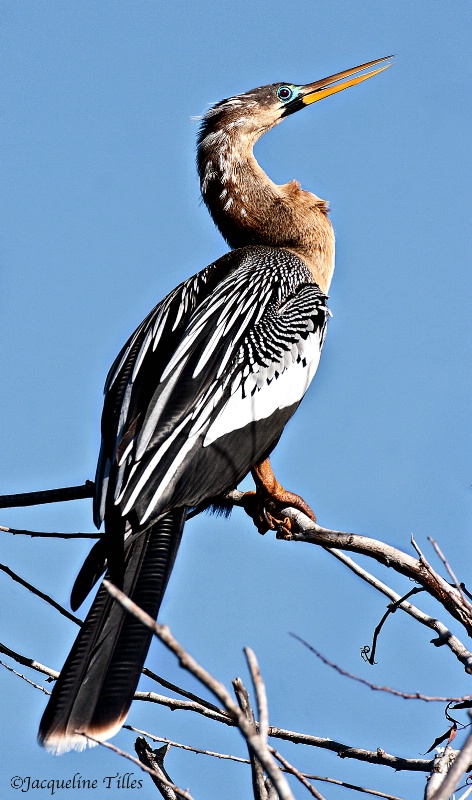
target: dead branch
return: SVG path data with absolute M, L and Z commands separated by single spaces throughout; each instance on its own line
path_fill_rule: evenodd
M 450 755 L 443 770 L 444 775 L 442 781 L 435 785 L 436 790 L 435 792 L 425 796 L 425 800 L 449 800 L 450 796 L 455 792 L 464 773 L 470 770 L 472 762 L 472 729 L 460 751 L 454 751 L 449 747 Z M 433 774 L 428 784 L 430 785 L 433 778 Z
M 81 733 L 86 739 L 94 743 L 111 750 L 122 757 L 130 761 L 159 781 L 173 790 L 175 794 L 187 800 L 194 800 L 187 790 L 182 790 L 162 775 L 162 773 L 157 771 L 143 763 L 141 761 L 130 754 L 113 745 L 109 742 L 102 741 L 88 734 Z
M 398 603 L 397 607 L 425 626 L 435 631 L 439 635 L 430 642 L 436 647 L 447 646 L 456 657 L 464 666 L 466 673 L 472 674 L 472 653 L 468 651 L 459 639 L 441 622 L 437 619 L 429 616 L 412 604 L 403 600 L 399 594 L 359 565 L 351 558 L 344 553 L 334 548 L 324 548 L 326 552 L 333 556 L 366 582 L 396 603 Z
M 415 594 L 426 591 L 421 587 L 414 587 L 397 601 L 389 604 L 386 611 L 374 631 L 372 643 L 370 650 L 370 654 L 367 660 L 371 665 L 375 665 L 375 656 L 378 637 L 379 636 L 383 626 L 390 615 L 394 613 L 407 599 Z M 366 652 L 367 648 L 365 648 Z
M 176 699 L 163 696 L 153 692 L 145 692 L 137 691 L 134 696 L 135 700 L 154 703 L 165 706 L 173 710 L 179 710 L 192 711 L 213 720 L 230 726 L 234 726 L 234 720 L 223 710 L 220 714 L 212 710 L 195 702 Z
M 203 706 L 220 714 L 224 713 L 225 710 L 191 692 L 183 689 L 161 677 L 148 668 L 144 667 L 142 673 L 164 687 L 181 695 L 182 696 L 194 701 Z
M 269 800 L 269 794 L 271 787 L 266 785 L 264 777 L 264 771 L 261 763 L 249 746 L 248 747 L 251 769 L 254 800 Z M 257 733 L 256 722 L 253 710 L 251 706 L 248 692 L 241 679 L 236 677 L 232 682 L 236 697 L 239 705 L 252 727 L 254 732 Z M 265 737 L 265 745 L 267 742 L 267 737 Z
M 307 788 L 311 795 L 319 800 L 325 800 L 324 796 L 319 792 L 318 792 L 301 772 L 287 761 L 278 751 L 273 748 L 270 748 L 273 755 L 282 765 L 286 771 L 293 775 Z
M 412 693 L 408 693 L 397 690 L 387 686 L 381 686 L 374 684 L 359 676 L 353 674 L 347 671 L 328 659 L 300 636 L 294 633 L 290 633 L 290 636 L 302 643 L 308 649 L 320 660 L 326 665 L 333 669 L 341 675 L 362 684 L 375 691 L 385 692 L 404 699 L 422 700 L 428 702 L 462 702 L 470 699 L 472 695 L 467 695 L 462 698 L 431 696 L 424 695 L 418 692 Z
M 420 584 L 430 594 L 457 620 L 463 625 L 468 634 L 472 636 L 472 614 L 470 610 L 463 607 L 459 593 L 452 587 L 423 559 L 416 559 L 397 549 L 378 540 L 356 534 L 322 528 L 296 509 L 282 509 L 283 516 L 290 516 L 292 527 L 289 534 L 279 533 L 278 537 L 300 542 L 304 542 L 356 552 L 370 557 L 387 567 L 389 567 Z
M 257 701 L 259 721 L 259 734 L 262 740 L 267 744 L 268 728 L 269 726 L 267 697 L 264 683 L 260 671 L 257 659 L 252 649 L 245 647 L 244 651 L 252 679 Z
M 165 737 L 159 737 L 154 734 L 135 727 L 131 725 L 125 724 L 123 728 L 132 732 L 140 734 L 156 742 L 160 742 L 169 746 L 189 751 L 194 753 L 213 757 L 224 760 L 229 760 L 248 765 L 251 763 L 249 759 L 238 757 L 231 754 L 224 754 L 206 750 L 183 744 L 169 739 Z M 329 777 L 305 773 L 301 773 L 305 779 L 329 783 L 342 786 L 360 792 L 383 798 L 386 800 L 402 800 L 402 798 L 364 787 L 362 787 Z
M 82 621 L 54 600 L 48 595 L 44 593 L 22 578 L 8 567 L 6 565 L 0 564 L 0 569 L 12 579 L 49 604 L 65 617 L 79 625 L 81 625 Z
M 138 737 L 135 743 L 135 750 L 141 762 L 152 769 L 154 773 L 158 773 L 161 777 L 157 778 L 152 773 L 150 776 L 162 796 L 167 800 L 177 800 L 177 795 L 173 788 L 167 784 L 172 782 L 164 766 L 164 760 L 170 748 L 170 745 L 166 745 L 160 748 L 153 750 L 143 737 Z M 162 779 L 165 779 L 165 783 Z
M 434 761 L 433 768 L 430 775 L 427 779 L 424 796 L 424 800 L 431 800 L 435 797 L 437 792 L 443 784 L 444 779 L 457 756 L 458 751 L 451 748 L 449 744 L 446 747 L 441 749 L 436 755 Z
M 24 675 L 15 670 L 10 666 L 0 660 L 0 665 L 12 673 L 37 689 L 43 692 L 48 695 L 52 694 L 50 691 L 32 681 Z
M 172 635 L 168 627 L 159 624 L 149 615 L 144 612 L 122 592 L 108 581 L 104 579 L 103 584 L 114 598 L 130 613 L 150 628 L 154 633 L 177 657 L 181 666 L 189 671 L 207 687 L 223 704 L 229 714 L 234 720 L 249 745 L 262 764 L 268 776 L 272 781 L 279 796 L 280 800 L 294 800 L 289 785 L 258 734 L 254 732 L 246 717 L 232 698 L 225 686 L 215 679 L 185 651 Z
M 100 538 L 101 533 L 84 533 L 80 532 L 76 533 L 50 532 L 44 532 L 32 531 L 24 529 L 18 529 L 5 526 L 0 526 L 0 532 L 5 532 L 14 535 L 22 535 L 34 538 L 48 538 L 71 539 L 96 539 Z
M 351 758 L 369 763 L 390 767 L 396 771 L 413 771 L 430 772 L 433 765 L 433 760 L 404 758 L 392 755 L 379 747 L 376 752 L 355 747 L 327 738 L 297 732 L 269 725 L 268 732 L 269 737 L 285 740 L 298 744 L 302 744 L 332 751 L 342 758 Z M 173 699 L 152 693 L 136 692 L 134 699 L 154 702 L 174 710 L 184 710 L 196 712 L 213 720 L 231 726 L 235 726 L 235 722 L 227 712 L 223 712 L 219 715 L 209 709 L 192 702 Z M 0 644 L 0 651 L 19 663 L 44 674 L 53 679 L 58 678 L 58 672 L 18 653 Z
M 0 644 L 0 653 L 2 653 L 13 659 L 15 662 L 41 673 L 47 675 L 49 679 L 56 680 L 60 673 L 32 659 L 24 656 L 12 650 L 1 643 Z
M 11 494 L 0 496 L 0 508 L 5 508 L 22 507 L 52 503 L 69 501 L 93 497 L 94 491 L 94 481 L 87 480 L 84 484 L 76 486 L 16 494 Z
M 446 558 L 442 552 L 437 542 L 433 538 L 428 536 L 428 540 L 431 544 L 433 548 L 443 564 L 451 579 L 453 583 L 460 595 L 462 599 L 463 603 L 465 607 L 472 608 L 471 604 L 469 603 L 464 594 L 462 587 L 457 578 Z

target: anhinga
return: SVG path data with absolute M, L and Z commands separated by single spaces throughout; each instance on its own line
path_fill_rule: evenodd
M 268 457 L 301 400 L 317 368 L 327 323 L 326 295 L 334 268 L 334 237 L 326 202 L 301 188 L 296 180 L 280 187 L 270 180 L 253 157 L 253 146 L 262 135 L 291 114 L 323 98 L 370 78 L 389 65 L 366 71 L 386 60 L 382 58 L 304 86 L 278 82 L 219 102 L 204 115 L 198 138 L 198 164 L 203 200 L 232 251 L 171 291 L 152 311 L 132 335 L 113 364 L 106 381 L 101 450 L 97 469 L 93 519 L 98 527 L 105 521 L 105 532 L 87 558 L 72 591 L 71 606 L 76 609 L 105 570 L 135 602 L 156 618 L 177 552 L 188 509 L 212 504 L 252 470 L 262 503 L 269 498 L 297 505 L 311 513 L 301 499 L 284 491 L 271 472 Z M 150 643 L 151 632 L 121 608 L 101 586 L 55 686 L 41 723 L 38 741 L 55 753 L 86 746 L 85 733 L 104 741 L 118 731 L 127 715 Z

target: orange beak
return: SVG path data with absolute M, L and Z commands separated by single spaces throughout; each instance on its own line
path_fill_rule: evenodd
M 305 105 L 313 103 L 364 81 L 385 70 L 393 64 L 391 62 L 371 71 L 366 71 L 371 67 L 386 61 L 393 56 L 387 56 L 361 65 L 356 67 L 333 75 L 302 87 L 302 94 L 300 97 L 301 102 Z M 362 74 L 352 77 L 359 73 L 360 71 Z

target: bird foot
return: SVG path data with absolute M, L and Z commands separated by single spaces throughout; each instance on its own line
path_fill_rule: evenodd
M 252 474 L 256 484 L 256 492 L 247 492 L 243 495 L 242 504 L 247 513 L 251 516 L 259 532 L 264 533 L 270 530 L 277 530 L 280 536 L 290 537 L 291 525 L 288 517 L 280 519 L 277 514 L 277 506 L 285 507 L 290 506 L 295 508 L 309 517 L 315 523 L 316 517 L 311 509 L 300 496 L 286 490 L 277 480 L 272 470 L 269 457 L 257 463 L 252 467 Z
M 264 534 L 270 530 L 276 530 L 282 538 L 290 538 L 292 525 L 290 518 L 285 515 L 282 519 L 277 513 L 276 505 L 291 506 L 305 514 L 316 523 L 316 517 L 312 510 L 301 497 L 280 487 L 282 491 L 274 494 L 266 495 L 258 487 L 256 491 L 246 491 L 241 499 L 241 503 L 245 511 L 252 519 L 260 534 Z

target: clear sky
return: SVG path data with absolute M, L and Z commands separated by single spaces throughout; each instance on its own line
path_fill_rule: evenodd
M 428 535 L 437 539 L 463 581 L 471 583 L 470 273 L 472 10 L 469 0 L 330 0 L 207 2 L 2 0 L 0 7 L 0 71 L 2 78 L 0 352 L 2 438 L 1 493 L 74 485 L 94 476 L 104 377 L 121 344 L 150 309 L 171 287 L 227 251 L 201 202 L 194 163 L 195 120 L 213 101 L 277 80 L 303 84 L 381 56 L 396 53 L 395 66 L 378 77 L 292 116 L 258 143 L 255 156 L 278 184 L 294 178 L 330 202 L 337 239 L 337 266 L 330 293 L 333 314 L 319 371 L 301 408 L 285 432 L 272 462 L 281 481 L 308 500 L 325 526 L 375 536 L 410 552 L 411 532 L 429 554 Z M 382 633 L 375 669 L 364 664 L 359 657 L 387 603 L 321 550 L 260 537 L 239 510 L 228 521 L 205 517 L 189 523 L 161 617 L 195 656 L 227 685 L 237 674 L 248 680 L 241 647 L 254 648 L 267 684 L 271 722 L 278 726 L 338 739 L 353 745 L 417 758 L 446 727 L 442 708 L 376 695 L 333 674 L 288 635 L 293 630 L 344 667 L 377 683 L 429 694 L 471 693 L 470 680 L 448 652 L 431 647 L 428 633 L 398 612 Z M 43 694 L 1 669 L 1 800 L 19 797 L 10 786 L 11 776 L 99 778 L 128 770 L 127 765 L 100 749 L 54 759 L 35 744 L 36 729 L 46 700 Z M 75 635 L 74 626 L 1 574 L 1 642 L 59 670 Z M 32 540 L 2 536 L 3 561 L 65 605 L 88 543 Z M 172 750 L 167 761 L 172 778 L 197 798 L 237 800 L 250 796 L 249 768 Z M 239 735 L 189 715 L 156 707 L 133 708 L 130 722 L 179 742 L 245 755 Z M 421 796 L 424 778 L 340 760 L 332 754 L 279 746 L 302 769 L 376 787 L 406 797 Z M 89 501 L 1 513 L 1 524 L 43 530 L 93 531 Z M 169 680 L 196 689 L 171 656 L 153 647 L 148 664 Z M 148 800 L 157 794 L 147 778 L 141 792 L 89 794 L 92 800 Z M 378 567 L 374 572 L 403 593 L 412 585 Z M 114 740 L 127 751 L 133 748 L 133 735 L 124 731 Z M 347 797 L 345 789 L 320 787 L 331 800 Z M 419 606 L 444 617 L 434 603 L 419 599 Z M 84 800 L 84 793 L 70 791 L 59 800 Z

